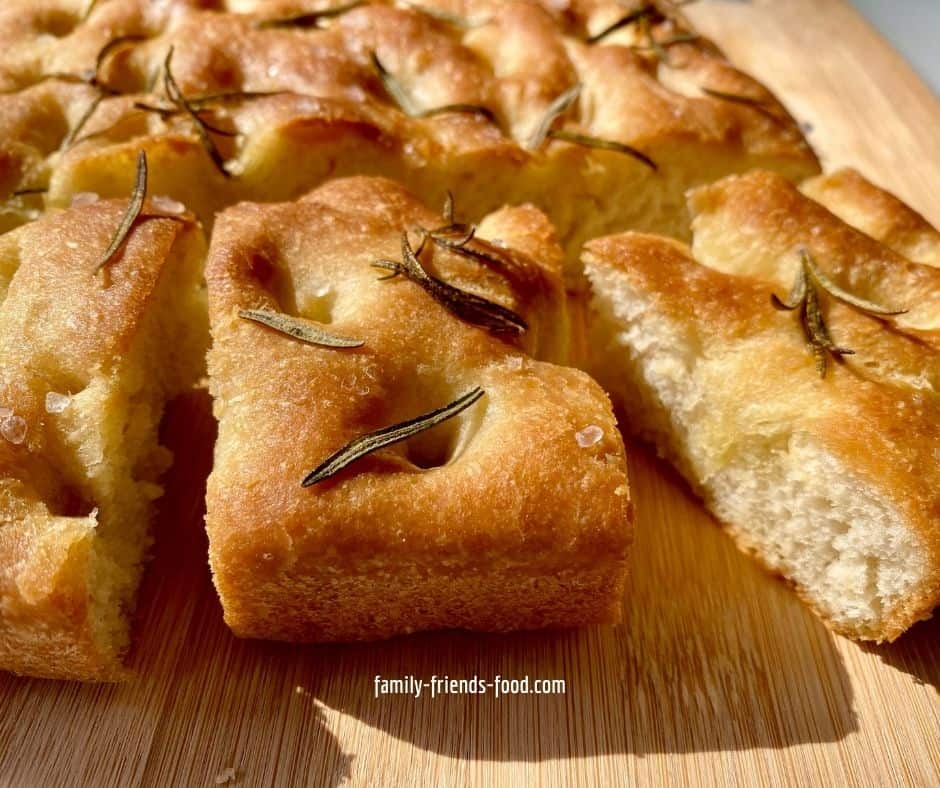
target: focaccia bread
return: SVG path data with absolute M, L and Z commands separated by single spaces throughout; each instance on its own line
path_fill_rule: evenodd
M 594 373 L 629 416 L 625 424 L 658 448 L 683 474 L 742 549 L 785 577 L 832 629 L 856 639 L 892 641 L 916 621 L 929 617 L 940 600 L 940 351 L 935 323 L 940 270 L 908 261 L 849 226 L 789 185 L 759 173 L 705 187 L 691 196 L 695 233 L 691 251 L 678 242 L 633 233 L 589 242 L 583 259 L 594 290 Z M 806 301 L 791 289 L 800 270 L 809 270 Z M 870 314 L 878 306 L 910 309 L 895 316 Z M 865 299 L 851 306 L 844 297 Z
M 617 621 L 632 523 L 623 445 L 606 395 L 584 373 L 548 362 L 565 360 L 566 348 L 555 332 L 567 319 L 559 249 L 545 217 L 530 207 L 508 208 L 484 219 L 461 253 L 427 239 L 419 258 L 429 273 L 465 294 L 455 300 L 438 298 L 405 274 L 382 281 L 384 270 L 403 261 L 402 232 L 418 250 L 422 233 L 449 223 L 389 180 L 358 178 L 333 181 L 292 204 L 239 205 L 218 216 L 207 265 L 212 337 L 208 373 L 220 430 L 206 498 L 211 570 L 229 625 L 237 635 L 300 641 L 359 641 L 436 628 L 503 630 Z M 443 407 L 476 390 L 478 399 L 458 415 L 421 434 L 361 457 L 335 475 L 304 487 L 301 481 L 333 453 L 358 437 Z M 304 342 L 247 318 L 243 310 L 262 310 L 295 318 L 360 346 L 328 347 Z M 529 327 L 522 333 L 490 327 L 473 312 L 455 313 L 469 293 L 510 310 Z
M 712 43 L 691 33 L 669 4 L 646 4 L 638 15 L 617 2 L 550 3 L 429 0 L 425 3 L 149 2 L 145 0 L 99 0 L 86 15 L 82 3 L 39 0 L 0 11 L 0 88 L 16 92 L 0 99 L 0 115 L 24 114 L 26 127 L 40 116 L 54 138 L 22 139 L 6 167 L 18 175 L 0 176 L 12 189 L 48 186 L 47 205 L 63 205 L 75 193 L 126 194 L 134 151 L 143 146 L 154 164 L 154 188 L 190 205 L 209 227 L 217 210 L 241 199 L 264 201 L 292 199 L 328 178 L 352 173 L 391 176 L 435 206 L 452 190 L 468 218 L 474 221 L 503 205 L 533 202 L 547 213 L 557 228 L 575 278 L 578 245 L 597 234 L 632 228 L 688 237 L 685 190 L 730 173 L 762 166 L 796 180 L 818 173 L 817 160 L 790 115 L 762 85 L 732 67 Z M 167 65 L 176 85 L 167 85 Z
M 127 200 L 91 201 L 90 196 L 71 209 L 47 216 L 0 236 L 0 669 L 37 676 L 87 680 L 113 680 L 124 676 L 122 659 L 129 642 L 129 622 L 142 565 L 150 541 L 148 523 L 152 501 L 160 495 L 159 476 L 169 462 L 169 452 L 158 444 L 157 429 L 166 400 L 195 382 L 203 369 L 207 337 L 204 297 L 200 284 L 206 244 L 194 217 L 173 204 L 148 201 L 121 249 L 102 272 L 95 271 L 127 208 Z
M 821 204 L 844 221 L 914 262 L 940 267 L 940 232 L 921 215 L 893 194 L 873 184 L 853 169 L 841 169 L 835 172 L 811 178 L 800 185 L 801 191 Z

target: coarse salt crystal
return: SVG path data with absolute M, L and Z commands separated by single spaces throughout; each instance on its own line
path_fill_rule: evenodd
M 4 419 L 12 414 L 14 412 L 10 408 L 4 407 L 0 407 L 0 420 Z
M 100 199 L 98 194 L 93 192 L 80 192 L 75 194 L 74 194 L 71 200 L 71 207 L 79 207 L 96 203 Z
M 9 442 L 16 445 L 23 443 L 25 439 L 27 430 L 27 424 L 23 418 L 13 413 L 9 413 L 0 423 L 0 434 Z
M 67 394 L 63 394 L 53 391 L 48 391 L 45 397 L 45 409 L 47 413 L 54 414 L 62 413 L 69 405 L 71 401 L 71 396 Z
M 598 443 L 603 437 L 603 431 L 599 426 L 593 425 L 589 425 L 576 433 L 575 438 L 578 444 L 582 448 L 588 448 Z
M 159 210 L 165 213 L 178 215 L 184 213 L 186 209 L 183 203 L 165 195 L 156 195 L 151 200 L 153 206 Z

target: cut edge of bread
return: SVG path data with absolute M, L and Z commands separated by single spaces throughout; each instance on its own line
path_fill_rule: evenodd
M 584 260 L 594 289 L 592 343 L 596 351 L 592 371 L 628 417 L 624 429 L 655 446 L 659 454 L 676 466 L 742 550 L 756 557 L 767 569 L 786 578 L 808 605 L 836 632 L 859 640 L 893 641 L 916 621 L 931 617 L 939 571 L 930 561 L 930 548 L 898 507 L 827 449 L 804 435 L 775 436 L 770 442 L 753 438 L 718 473 L 704 474 L 688 432 L 698 409 L 708 404 L 692 373 L 699 353 L 694 338 L 681 324 L 656 311 L 655 294 L 645 294 L 632 286 L 628 278 L 587 251 Z

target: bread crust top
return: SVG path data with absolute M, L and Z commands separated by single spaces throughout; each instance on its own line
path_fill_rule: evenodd
M 453 159 L 481 153 L 512 166 L 551 157 L 591 158 L 595 151 L 550 139 L 533 152 L 526 144 L 554 100 L 580 82 L 582 94 L 558 125 L 569 131 L 627 144 L 651 155 L 680 143 L 694 142 L 762 157 L 792 159 L 794 168 L 815 169 L 816 160 L 793 119 L 765 87 L 732 67 L 710 41 L 689 36 L 682 20 L 664 15 L 651 17 L 648 26 L 629 25 L 592 44 L 587 39 L 625 14 L 622 4 L 584 2 L 558 12 L 552 3 L 451 2 L 431 0 L 417 7 L 370 2 L 323 21 L 323 29 L 264 26 L 301 10 L 298 4 L 250 2 L 231 4 L 243 14 L 191 2 L 152 3 L 142 0 L 98 3 L 84 21 L 51 0 L 0 12 L 0 90 L 24 92 L 25 100 L 55 114 L 56 139 L 38 143 L 25 131 L 11 128 L 11 137 L 33 150 L 13 152 L 25 170 L 64 147 L 49 166 L 73 162 L 112 144 L 125 145 L 143 136 L 173 138 L 176 145 L 198 146 L 186 113 L 148 113 L 134 107 L 135 102 L 153 101 L 149 86 L 160 84 L 162 63 L 173 46 L 173 73 L 187 98 L 233 92 L 243 95 L 215 102 L 204 118 L 240 137 L 213 138 L 234 173 L 251 165 L 253 141 L 276 127 L 283 136 L 310 144 L 349 125 L 383 149 L 415 166 L 442 157 Z M 74 82 L 94 72 L 96 59 L 108 44 L 124 36 L 132 37 L 110 50 L 96 73 L 109 90 L 74 140 L 70 138 L 91 104 L 87 85 Z M 389 93 L 371 60 L 373 53 L 401 90 L 406 106 Z M 471 23 L 468 29 L 439 19 L 441 10 Z M 67 86 L 50 104 L 46 83 Z M 456 105 L 483 107 L 487 111 L 434 111 Z M 244 92 L 271 92 L 276 95 L 245 97 Z M 56 39 L 47 32 L 57 24 L 62 28 Z M 652 49 L 646 30 L 660 42 Z M 18 100 L 4 95 L 0 105 Z
M 330 182 L 294 204 L 241 205 L 224 212 L 217 224 L 207 271 L 214 345 L 210 355 L 210 378 L 220 429 L 214 469 L 208 485 L 208 530 L 215 573 L 260 583 L 285 571 L 301 577 L 326 556 L 338 566 L 379 567 L 399 556 L 418 564 L 480 566 L 515 560 L 542 569 L 584 566 L 599 557 L 624 556 L 629 539 L 630 509 L 622 442 L 606 395 L 582 372 L 530 359 L 520 350 L 531 340 L 512 341 L 458 319 L 410 280 L 377 281 L 376 258 L 400 259 L 400 232 L 414 224 L 436 227 L 443 221 L 389 180 L 358 178 Z M 477 233 L 503 242 L 490 248 L 509 255 L 522 275 L 510 283 L 453 254 L 434 255 L 432 263 L 444 280 L 521 311 L 538 334 L 565 309 L 558 273 L 509 248 L 550 243 L 546 219 L 532 209 L 514 207 L 482 222 Z M 483 400 L 422 439 L 392 446 L 362 458 L 333 478 L 304 489 L 300 480 L 324 458 L 356 436 L 443 406 L 477 385 L 486 390 Z M 326 320 L 328 330 L 364 341 L 362 348 L 342 350 L 305 345 L 238 317 L 238 309 L 268 306 Z M 594 424 L 602 436 L 588 448 L 579 445 L 576 433 Z M 551 347 L 538 342 L 527 347 L 537 354 Z
M 864 636 L 892 640 L 915 621 L 925 617 L 940 601 L 940 398 L 935 387 L 916 388 L 898 372 L 902 367 L 913 378 L 937 375 L 937 350 L 922 351 L 916 342 L 899 347 L 888 342 L 890 331 L 871 341 L 842 363 L 830 363 L 825 379 L 820 377 L 794 314 L 771 308 L 771 294 L 786 295 L 778 286 L 753 277 L 722 272 L 697 262 L 685 245 L 657 237 L 630 233 L 591 241 L 585 248 L 585 262 L 595 284 L 603 280 L 612 288 L 624 280 L 679 333 L 676 352 L 684 354 L 687 375 L 697 374 L 708 392 L 708 408 L 696 430 L 703 467 L 696 467 L 695 474 L 704 479 L 717 472 L 734 443 L 746 435 L 758 435 L 769 443 L 777 435 L 807 435 L 850 470 L 854 482 L 887 499 L 917 536 L 924 560 L 923 582 L 885 624 L 885 631 Z M 828 312 L 834 337 L 848 346 L 871 332 L 863 324 L 880 322 L 838 305 Z

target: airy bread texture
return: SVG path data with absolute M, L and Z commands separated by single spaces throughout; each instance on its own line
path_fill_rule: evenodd
M 689 237 L 684 195 L 689 187 L 759 166 L 797 180 L 818 173 L 817 160 L 786 110 L 762 85 L 732 67 L 710 41 L 688 37 L 682 21 L 664 14 L 650 17 L 650 31 L 669 53 L 661 58 L 637 22 L 591 44 L 589 38 L 626 14 L 622 2 L 578 2 L 561 11 L 556 3 L 429 0 L 420 4 L 369 2 L 305 28 L 269 24 L 310 10 L 310 4 L 274 2 L 100 2 L 84 20 L 74 2 L 40 0 L 0 12 L 0 88 L 18 91 L 0 99 L 0 115 L 10 127 L 47 129 L 37 138 L 13 132 L 16 143 L 0 153 L 0 188 L 49 187 L 46 205 L 64 205 L 76 191 L 123 196 L 130 187 L 136 150 L 144 146 L 153 165 L 153 188 L 187 203 L 209 227 L 217 210 L 240 200 L 292 200 L 326 179 L 351 174 L 383 175 L 397 180 L 435 206 L 452 190 L 468 219 L 476 221 L 505 204 L 534 203 L 550 216 L 568 253 L 568 281 L 578 282 L 577 250 L 586 238 L 628 228 Z M 163 62 L 173 47 L 172 71 L 187 99 L 227 94 L 200 106 L 203 119 L 229 134 L 209 133 L 226 164 L 224 173 L 210 161 L 186 112 L 146 112 L 140 102 L 174 110 L 163 95 Z M 580 82 L 581 94 L 555 125 L 559 129 L 632 146 L 655 161 L 657 171 L 630 155 L 550 139 L 530 150 L 531 137 L 553 102 Z M 73 78 L 93 71 L 98 53 L 121 36 L 137 36 L 110 50 L 97 72 L 111 90 L 88 116 L 94 93 Z M 402 96 L 394 97 L 372 61 L 373 53 Z M 441 20 L 441 12 L 456 14 L 467 26 Z M 465 111 L 433 112 L 458 105 Z
M 127 201 L 98 201 L 50 215 L 0 237 L 0 668 L 35 676 L 87 680 L 117 680 L 125 675 L 122 659 L 129 642 L 129 622 L 143 561 L 150 541 L 148 523 L 152 501 L 162 493 L 157 479 L 169 463 L 169 452 L 157 444 L 157 430 L 166 399 L 192 385 L 203 368 L 207 337 L 204 296 L 199 286 L 206 244 L 191 213 L 139 221 L 121 252 L 102 275 L 94 271 L 127 206 Z M 143 214 L 154 217 L 161 212 L 148 203 Z
M 504 262 L 498 269 L 447 251 L 430 248 L 421 258 L 441 279 L 520 312 L 531 328 L 517 341 L 459 320 L 411 280 L 378 280 L 377 258 L 401 259 L 401 231 L 445 222 L 397 185 L 378 178 L 335 180 L 294 203 L 234 206 L 217 218 L 207 268 L 212 336 L 208 372 L 220 431 L 207 492 L 210 563 L 228 624 L 237 635 L 303 641 L 367 640 L 436 627 L 499 630 L 612 622 L 619 618 L 632 519 L 623 446 L 607 396 L 584 373 L 530 357 L 565 362 L 566 307 L 559 250 L 546 218 L 531 207 L 507 208 L 479 223 L 475 247 Z M 331 479 L 303 489 L 304 475 L 352 438 L 444 406 L 478 385 L 486 395 L 464 413 L 418 436 L 368 455 Z M 238 316 L 242 308 L 272 308 L 314 320 L 334 333 L 363 340 L 362 348 L 340 349 L 304 344 Z
M 594 289 L 594 373 L 630 417 L 625 423 L 675 464 L 738 543 L 770 569 L 783 575 L 834 630 L 857 639 L 891 641 L 940 603 L 940 399 L 940 367 L 936 332 L 903 328 L 904 319 L 930 323 L 929 311 L 918 311 L 916 300 L 937 292 L 936 270 L 905 261 L 767 173 L 723 180 L 691 197 L 695 231 L 692 252 L 677 242 L 631 233 L 588 243 L 583 260 Z M 891 326 L 831 299 L 824 302 L 824 314 L 836 343 L 857 350 L 820 377 L 795 314 L 772 309 L 771 293 L 785 299 L 797 270 L 796 245 L 807 244 L 822 269 L 845 288 L 869 298 L 888 296 L 913 308 Z

